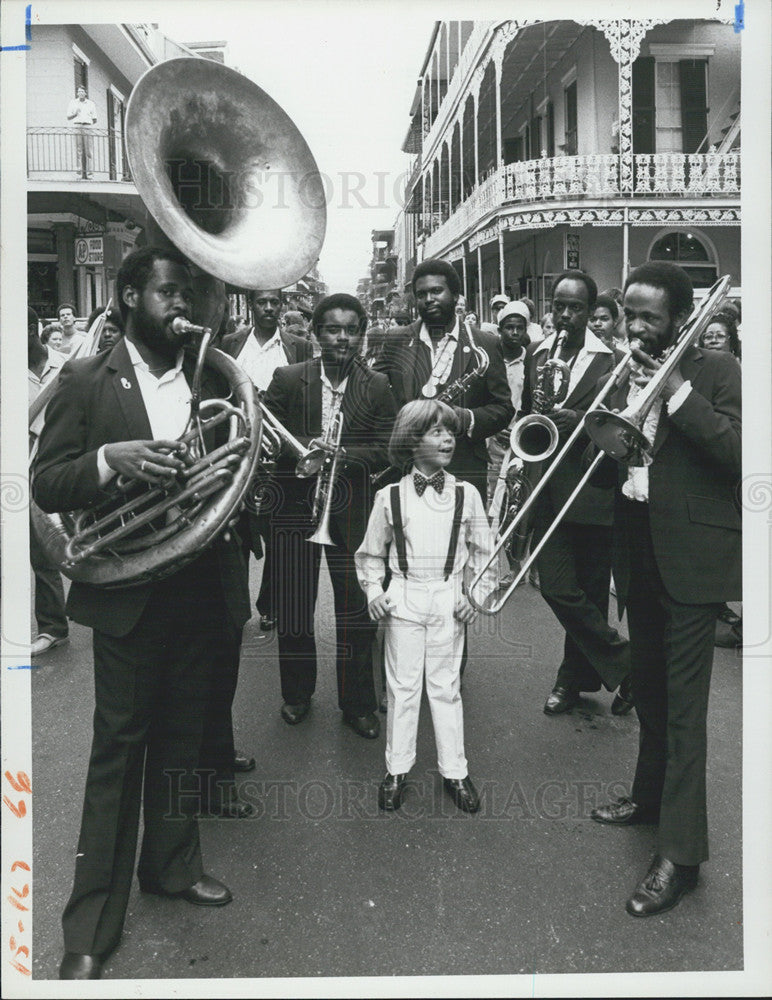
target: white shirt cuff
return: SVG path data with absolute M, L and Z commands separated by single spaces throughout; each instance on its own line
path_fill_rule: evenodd
M 473 411 L 469 410 L 470 416 L 470 422 L 469 426 L 467 430 L 467 436 L 471 439 L 473 433 L 475 420 Z
M 105 444 L 98 449 L 97 456 L 97 465 L 99 486 L 103 487 L 113 479 L 118 473 L 107 464 L 105 457 Z
M 670 398 L 667 403 L 667 410 L 669 415 L 672 415 L 683 403 L 692 391 L 692 387 L 690 381 L 686 380 Z

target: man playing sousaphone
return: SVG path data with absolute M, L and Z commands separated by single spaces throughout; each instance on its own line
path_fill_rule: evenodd
M 360 301 L 348 294 L 334 294 L 320 301 L 311 322 L 322 349 L 321 357 L 276 369 L 263 402 L 275 417 L 300 443 L 330 457 L 316 476 L 297 477 L 298 453 L 285 446 L 277 462 L 275 504 L 271 514 L 273 552 L 273 605 L 277 610 L 283 720 L 295 726 L 307 716 L 316 684 L 317 656 L 314 635 L 314 613 L 323 545 L 331 579 L 336 613 L 338 702 L 345 722 L 364 738 L 376 738 L 379 732 L 372 672 L 371 648 L 375 625 L 368 616 L 367 601 L 358 584 L 353 555 L 363 539 L 371 504 L 370 474 L 386 466 L 388 441 L 396 410 L 386 376 L 369 369 L 359 357 L 367 318 Z
M 134 871 L 140 805 L 144 797 L 144 833 L 138 873 L 141 890 L 208 906 L 222 906 L 232 899 L 227 887 L 204 872 L 194 811 L 198 788 L 186 786 L 198 764 L 212 668 L 231 628 L 240 631 L 250 612 L 242 556 L 235 540 L 222 537 L 181 569 L 160 580 L 108 589 L 77 581 L 70 588 L 67 607 L 70 618 L 93 629 L 95 692 L 94 729 L 72 894 L 62 917 L 66 952 L 59 972 L 62 979 L 99 979 L 104 959 L 120 941 Z M 33 498 L 48 513 L 85 509 L 104 497 L 118 475 L 152 484 L 168 482 L 188 461 L 186 447 L 177 442 L 189 419 L 193 364 L 182 350 L 188 335 L 175 329 L 175 320 L 189 319 L 194 294 L 187 262 L 176 250 L 147 247 L 127 255 L 117 275 L 117 295 L 125 325 L 125 337 L 110 350 L 66 365 L 49 406 L 34 473 Z M 223 395 L 221 384 L 206 373 L 201 387 L 204 398 Z M 183 775 L 178 786 L 168 784 L 173 774 Z

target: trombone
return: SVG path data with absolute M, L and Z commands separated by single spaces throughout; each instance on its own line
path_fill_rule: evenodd
M 660 366 L 631 341 L 629 350 L 617 364 L 611 375 L 569 437 L 553 463 L 536 485 L 528 498 L 499 540 L 489 559 L 470 582 L 467 595 L 471 604 L 482 614 L 491 615 L 498 613 L 515 590 L 603 459 L 608 455 L 629 466 L 649 464 L 651 447 L 642 430 L 647 415 L 666 382 L 687 350 L 698 338 L 708 324 L 712 315 L 726 296 L 731 282 L 731 276 L 723 276 L 711 289 L 707 296 L 693 311 L 666 360 Z M 502 597 L 492 605 L 486 607 L 474 597 L 474 592 L 512 534 L 551 478 L 552 474 L 584 429 L 600 449 L 567 500 Z M 645 389 L 621 414 L 614 414 L 603 406 L 604 400 L 622 384 L 633 361 L 658 370 Z

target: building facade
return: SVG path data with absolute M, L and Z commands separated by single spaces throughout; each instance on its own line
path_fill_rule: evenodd
M 540 312 L 549 306 L 551 279 L 566 267 L 580 267 L 592 274 L 600 288 L 620 287 L 629 269 L 649 259 L 675 260 L 689 272 L 698 293 L 722 274 L 732 274 L 732 294 L 740 295 L 740 36 L 723 21 L 595 20 L 550 21 L 442 22 L 435 25 L 411 110 L 411 123 L 402 149 L 412 157 L 404 209 L 397 226 L 398 283 L 405 288 L 416 262 L 429 257 L 447 258 L 459 270 L 469 308 L 488 319 L 490 297 L 499 292 L 533 298 Z

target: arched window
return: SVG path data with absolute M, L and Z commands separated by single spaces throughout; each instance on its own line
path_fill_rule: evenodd
M 648 259 L 655 261 L 669 261 L 682 267 L 688 274 L 695 288 L 708 288 L 717 280 L 717 267 L 714 254 L 705 241 L 691 231 L 675 231 L 666 233 L 654 241 Z

